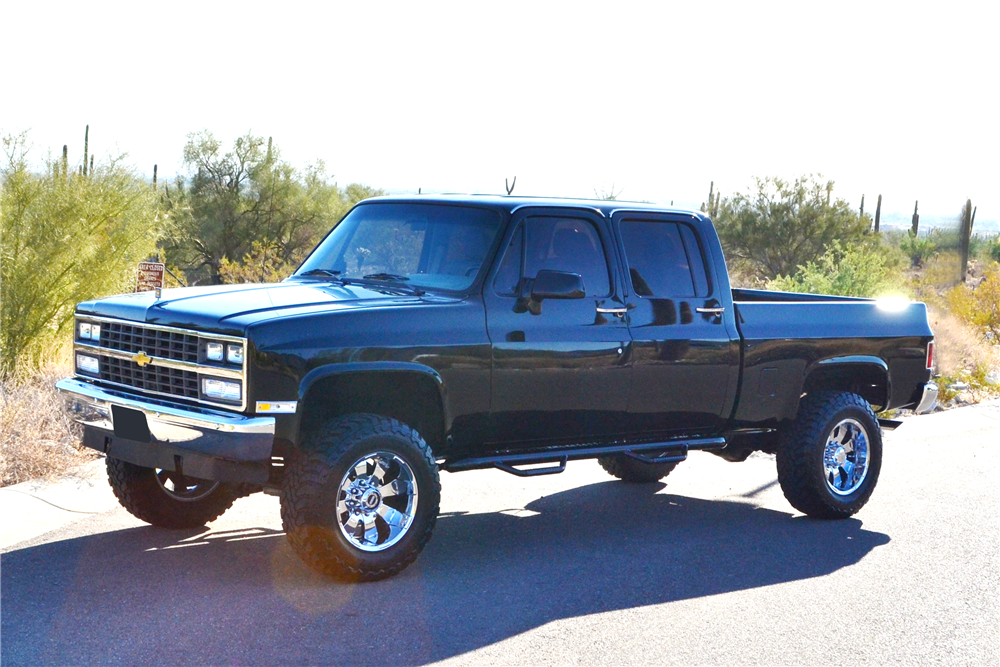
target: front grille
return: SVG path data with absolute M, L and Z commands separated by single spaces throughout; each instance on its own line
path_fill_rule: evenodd
M 100 379 L 106 381 L 137 388 L 137 389 L 193 399 L 199 399 L 198 373 L 179 369 L 154 366 L 139 367 L 134 361 L 102 356 L 100 358 Z
M 100 339 L 98 343 L 101 347 L 135 353 L 142 351 L 151 356 L 195 363 L 199 362 L 199 337 L 188 333 L 146 327 L 115 322 L 108 322 L 103 325 Z
M 232 347 L 237 346 L 246 350 L 247 340 L 236 337 L 84 315 L 78 315 L 75 327 L 75 348 L 78 355 L 87 355 L 98 358 L 97 373 L 91 374 L 78 365 L 78 375 L 122 387 L 131 388 L 144 393 L 195 401 L 203 405 L 243 410 L 246 406 L 246 356 L 243 363 L 230 363 L 224 360 Z M 239 402 L 202 394 L 202 378 L 220 379 L 240 383 L 241 389 Z M 206 358 L 211 344 L 220 344 L 225 354 L 222 362 Z M 90 338 L 88 324 L 101 329 L 98 338 Z

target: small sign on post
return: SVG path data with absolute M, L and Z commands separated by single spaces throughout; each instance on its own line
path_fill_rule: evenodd
M 147 262 L 138 263 L 136 292 L 153 291 L 163 289 L 165 265 L 159 262 Z

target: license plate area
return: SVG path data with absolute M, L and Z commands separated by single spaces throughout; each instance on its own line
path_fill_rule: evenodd
M 146 443 L 151 442 L 151 436 L 145 414 L 141 411 L 112 404 L 112 412 L 115 437 Z

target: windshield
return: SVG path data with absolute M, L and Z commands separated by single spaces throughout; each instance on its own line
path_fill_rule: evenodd
M 359 206 L 343 219 L 306 260 L 295 275 L 400 282 L 409 285 L 450 290 L 464 290 L 472 284 L 500 227 L 501 219 L 498 213 L 477 208 L 428 204 L 400 203 L 379 203 Z

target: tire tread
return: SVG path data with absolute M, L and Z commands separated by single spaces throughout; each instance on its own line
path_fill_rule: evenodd
M 322 427 L 314 430 L 307 436 L 284 474 L 281 499 L 281 514 L 283 527 L 294 550 L 313 569 L 337 579 L 352 581 L 374 581 L 395 575 L 414 561 L 430 539 L 435 525 L 439 507 L 440 489 L 439 471 L 430 447 L 412 428 L 396 420 L 375 414 L 357 413 L 332 419 Z M 433 489 L 419 488 L 420 501 L 433 501 L 429 519 L 416 539 L 388 565 L 373 567 L 365 565 L 361 560 L 351 560 L 343 557 L 329 528 L 312 525 L 309 519 L 310 510 L 323 502 L 322 491 L 333 466 L 353 444 L 364 439 L 388 435 L 408 442 L 430 470 Z
M 801 403 L 796 421 L 781 433 L 776 460 L 779 483 L 785 497 L 794 508 L 812 517 L 827 519 L 842 519 L 853 515 L 865 505 L 875 487 L 881 466 L 881 437 L 877 417 L 868 402 L 857 394 L 846 392 L 821 391 L 806 396 Z M 826 488 L 821 475 L 818 484 L 814 470 L 817 443 L 828 435 L 826 431 L 835 415 L 850 407 L 865 411 L 875 429 L 869 428 L 870 447 L 874 450 L 870 455 L 868 472 L 861 494 L 847 503 L 836 502 Z

